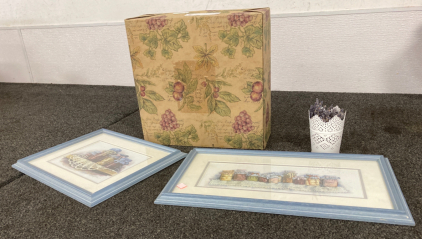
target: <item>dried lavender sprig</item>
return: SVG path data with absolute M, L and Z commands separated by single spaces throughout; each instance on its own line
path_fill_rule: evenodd
M 337 104 L 334 108 L 333 105 L 326 107 L 326 105 L 323 105 L 323 101 L 320 102 L 318 98 L 317 98 L 315 104 L 311 105 L 309 110 L 310 114 L 310 118 L 311 118 L 317 115 L 324 122 L 329 122 L 330 120 L 336 116 L 340 117 L 341 120 L 344 120 L 345 112 L 345 110 L 337 106 Z

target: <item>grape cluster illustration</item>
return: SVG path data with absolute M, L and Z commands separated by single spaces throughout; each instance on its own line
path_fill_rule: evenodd
M 208 86 L 207 85 L 207 82 L 205 81 L 204 81 L 200 84 L 204 87 Z
M 233 27 L 244 27 L 248 22 L 252 21 L 252 16 L 244 13 L 234 13 L 227 16 L 227 17 L 229 21 L 229 25 Z
M 214 91 L 213 96 L 215 99 L 219 97 L 219 92 L 218 94 L 219 90 L 219 87 L 217 86 L 216 85 L 213 89 L 213 93 Z
M 160 124 L 162 128 L 162 130 L 169 131 L 173 131 L 181 126 L 177 122 L 177 120 L 174 114 L 169 108 L 168 111 L 167 109 L 163 115 L 162 113 Z
M 343 120 L 345 116 L 345 110 L 340 108 L 336 105 L 334 108 L 332 104 L 330 107 L 326 107 L 326 105 L 323 105 L 323 101 L 319 101 L 317 97 L 315 104 L 314 102 L 314 104 L 310 106 L 310 118 L 314 117 L 312 116 L 317 116 L 323 120 L 323 122 L 328 122 L 333 118 L 336 116 L 340 117 L 341 120 Z
M 177 101 L 181 101 L 183 98 L 183 93 L 185 88 L 183 84 L 184 83 L 182 83 L 178 81 L 179 82 L 174 83 L 173 88 L 174 92 L 173 90 L 173 98 Z
M 164 26 L 168 24 L 168 20 L 163 18 L 163 16 L 160 17 L 150 18 L 146 20 L 147 25 L 149 30 L 161 30 Z
M 252 84 L 252 92 L 250 93 L 250 97 L 252 101 L 256 102 L 261 100 L 262 96 L 263 88 L 263 83 L 261 81 L 257 81 Z
M 233 126 L 234 133 L 239 134 L 248 133 L 253 130 L 254 130 L 254 126 L 252 126 L 252 121 L 250 115 L 249 116 L 245 110 L 243 110 L 239 115 L 235 117 L 235 123 L 233 123 L 232 128 Z
M 144 97 L 145 97 L 146 93 L 145 94 L 146 87 L 144 86 L 140 86 L 139 91 L 141 96 Z

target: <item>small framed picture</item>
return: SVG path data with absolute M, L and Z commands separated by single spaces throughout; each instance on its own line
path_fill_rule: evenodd
M 33 178 L 61 192 L 90 207 L 94 206 L 183 158 L 187 155 L 178 150 L 104 129 L 102 129 L 67 142 L 19 160 L 12 167 Z
M 415 225 L 407 204 L 387 158 L 377 155 L 332 154 L 310 153 L 208 149 L 194 149 L 189 154 L 156 200 L 155 204 L 160 204 L 212 208 L 314 217 L 407 225 Z

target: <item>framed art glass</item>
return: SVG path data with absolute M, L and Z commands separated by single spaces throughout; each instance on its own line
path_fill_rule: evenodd
M 12 167 L 33 178 L 63 193 L 88 206 L 92 207 L 172 164 L 185 157 L 186 154 L 178 150 L 160 145 L 105 129 L 102 129 L 91 133 L 19 160 Z
M 156 204 L 202 207 L 268 213 L 350 220 L 409 225 L 414 225 L 414 221 L 387 158 L 377 155 L 332 154 L 239 150 L 202 149 L 194 149 L 187 157 L 156 200 Z

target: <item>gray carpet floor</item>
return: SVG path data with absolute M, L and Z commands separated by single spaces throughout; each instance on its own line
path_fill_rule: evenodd
M 154 201 L 181 163 L 174 164 L 93 208 L 88 207 L 13 169 L 11 165 L 19 159 L 101 128 L 105 128 L 143 139 L 134 87 L 21 84 L 0 83 L 0 191 L 0 238 L 232 238 L 422 238 L 422 190 L 422 95 L 283 92 L 272 92 L 272 133 L 266 150 L 310 152 L 309 126 L 306 110 L 317 97 L 329 104 L 334 103 L 348 110 L 341 153 L 381 154 L 389 158 L 402 190 L 416 223 L 416 227 L 337 220 L 199 208 L 153 205 Z M 175 147 L 188 153 L 191 147 Z

